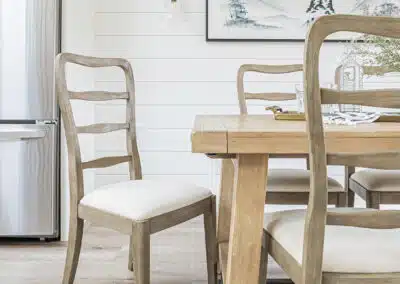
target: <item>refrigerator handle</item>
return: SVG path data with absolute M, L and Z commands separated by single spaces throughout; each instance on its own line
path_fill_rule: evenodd
M 34 129 L 14 129 L 10 128 L 9 130 L 5 129 L 0 129 L 0 141 L 20 140 L 39 139 L 44 138 L 48 132 L 48 128 L 42 127 Z

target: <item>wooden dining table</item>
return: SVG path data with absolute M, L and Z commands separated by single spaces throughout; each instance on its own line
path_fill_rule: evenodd
M 221 186 L 219 197 L 219 209 L 217 229 L 217 240 L 219 247 L 220 268 L 223 274 L 224 284 L 256 284 L 259 280 L 259 265 L 265 260 L 260 260 L 261 252 L 264 211 L 266 192 L 269 156 L 277 154 L 307 154 L 309 147 L 305 121 L 286 121 L 276 120 L 270 115 L 204 115 L 196 117 L 191 136 L 192 146 L 192 152 L 206 154 L 211 158 L 222 159 Z M 400 151 L 400 123 L 388 122 L 352 125 L 325 125 L 325 145 L 328 153 L 359 153 Z

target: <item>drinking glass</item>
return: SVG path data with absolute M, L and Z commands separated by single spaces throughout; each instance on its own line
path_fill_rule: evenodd
M 302 84 L 297 84 L 295 85 L 296 99 L 296 109 L 298 113 L 304 113 L 304 85 Z
M 302 113 L 304 113 L 305 109 L 304 108 L 304 85 L 302 84 L 296 84 L 295 87 L 296 96 L 296 100 L 297 112 Z M 321 111 L 323 115 L 331 114 L 337 111 L 338 106 L 337 105 L 329 104 L 325 104 L 321 106 Z M 323 87 L 333 89 L 337 89 L 337 85 L 328 83 L 330 84 L 323 84 Z

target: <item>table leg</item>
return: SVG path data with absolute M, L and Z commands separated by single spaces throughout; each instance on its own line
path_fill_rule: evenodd
M 355 195 L 355 194 L 349 187 L 350 182 L 350 178 L 355 172 L 355 167 L 350 166 L 346 166 L 345 169 L 345 188 L 347 192 L 347 203 L 346 201 L 347 207 L 354 207 Z
M 268 155 L 264 154 L 244 154 L 238 156 L 238 165 L 235 173 L 236 177 L 235 192 L 234 190 L 230 233 L 226 283 L 229 284 L 254 284 L 258 283 L 263 225 L 265 194 L 268 165 Z
M 222 272 L 223 279 L 226 279 L 227 260 L 226 253 L 224 253 L 228 250 L 223 250 L 223 246 L 228 244 L 229 238 L 231 217 L 232 201 L 235 173 L 235 169 L 234 164 L 235 160 L 227 159 L 223 159 L 222 162 L 220 193 L 218 212 L 217 231 L 217 239 L 219 254 L 219 270 L 221 274 Z

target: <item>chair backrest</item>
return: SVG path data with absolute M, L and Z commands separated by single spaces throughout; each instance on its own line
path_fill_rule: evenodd
M 56 58 L 55 79 L 56 89 L 56 93 L 64 125 L 68 149 L 71 215 L 77 214 L 77 209 L 79 202 L 84 195 L 83 174 L 83 169 L 96 168 L 103 168 L 113 166 L 122 163 L 129 163 L 129 173 L 131 179 L 142 179 L 141 166 L 136 137 L 135 114 L 135 91 L 133 71 L 129 62 L 125 59 L 111 58 L 98 58 L 66 53 L 61 53 Z M 66 78 L 66 63 L 70 63 L 91 68 L 110 67 L 119 67 L 124 71 L 126 80 L 126 92 L 89 91 L 76 92 L 68 90 Z M 117 100 L 125 100 L 127 106 L 125 123 L 107 123 L 76 127 L 70 100 L 100 101 Z M 78 134 L 87 133 L 98 134 L 111 132 L 120 130 L 126 130 L 127 138 L 127 156 L 105 157 L 90 161 L 82 162 L 78 137 Z
M 301 64 L 293 65 L 264 65 L 250 64 L 247 64 L 240 66 L 237 76 L 237 89 L 240 111 L 241 114 L 247 114 L 247 109 L 246 100 L 256 100 L 279 101 L 283 101 L 292 100 L 296 99 L 296 93 L 282 93 L 278 92 L 270 93 L 253 93 L 245 92 L 244 87 L 244 76 L 246 72 L 254 72 L 266 74 L 285 74 L 290 73 L 299 72 L 303 71 L 303 67 Z
M 343 165 L 385 169 L 400 169 L 399 153 L 340 154 L 327 155 L 325 147 L 323 121 L 321 113 L 321 104 L 349 104 L 375 107 L 394 108 L 400 108 L 400 90 L 387 89 L 383 90 L 343 91 L 320 88 L 319 75 L 319 55 L 322 44 L 329 35 L 339 31 L 361 33 L 394 38 L 400 38 L 400 18 L 342 15 L 322 16 L 313 23 L 308 32 L 305 48 L 304 69 L 305 110 L 309 145 L 311 172 L 311 190 L 305 225 L 305 231 L 303 255 L 303 279 L 304 283 L 321 283 L 322 271 L 322 261 L 325 225 L 333 222 L 337 225 L 345 225 L 381 228 L 395 228 L 400 227 L 400 213 L 396 211 L 386 212 L 379 211 L 373 212 L 355 212 L 339 214 L 327 213 L 327 165 Z

